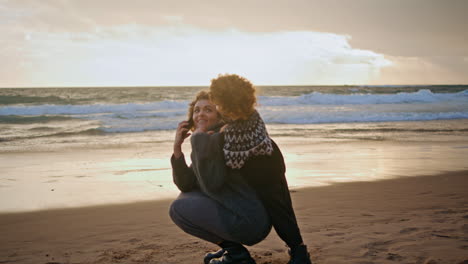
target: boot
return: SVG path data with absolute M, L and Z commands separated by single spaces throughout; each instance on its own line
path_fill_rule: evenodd
M 211 252 L 206 254 L 204 258 L 204 264 L 209 264 L 210 260 L 216 258 L 220 258 L 225 253 L 225 249 L 221 248 L 223 249 L 221 249 L 216 252 Z
M 240 244 L 232 242 L 223 242 L 222 244 L 223 248 L 225 251 L 223 255 L 219 258 L 214 258 L 212 259 L 207 263 L 212 264 L 256 264 L 255 260 L 250 256 L 250 254 L 246 248 Z
M 312 264 L 311 260 L 310 259 L 310 255 L 307 250 L 307 246 L 303 245 L 299 245 L 293 249 L 288 250 L 288 252 L 290 256 L 290 262 L 289 260 L 288 264 Z

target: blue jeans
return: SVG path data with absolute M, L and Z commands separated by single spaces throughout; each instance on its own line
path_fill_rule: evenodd
M 246 219 L 225 208 L 218 202 L 199 191 L 193 191 L 180 194 L 176 200 L 174 200 L 170 207 L 169 213 L 174 223 L 187 233 L 194 236 L 213 243 L 218 244 L 223 241 L 231 241 L 250 246 L 256 244 L 265 239 L 271 229 L 271 224 L 268 216 L 264 208 L 259 208 L 259 210 L 255 210 L 256 214 L 250 216 Z M 243 230 L 240 232 L 232 232 L 233 229 L 238 230 Z

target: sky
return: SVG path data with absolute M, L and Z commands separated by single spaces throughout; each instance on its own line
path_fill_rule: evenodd
M 363 85 L 432 84 L 468 84 L 468 0 L 229 0 L 42 0 L 0 0 L 0 87 L 127 86 L 164 86 L 209 85 L 211 79 L 222 73 L 234 73 L 242 75 L 257 85 Z

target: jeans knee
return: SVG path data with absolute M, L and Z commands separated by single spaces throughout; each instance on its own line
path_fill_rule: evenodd
M 179 215 L 180 206 L 180 202 L 178 200 L 174 200 L 171 204 L 169 208 L 169 215 L 173 222 L 177 224 L 179 219 L 180 219 L 180 213 Z
M 191 201 L 188 199 L 175 199 L 171 204 L 169 208 L 169 215 L 173 222 L 177 225 L 183 229 L 185 225 L 189 222 L 191 212 L 190 214 L 189 210 Z

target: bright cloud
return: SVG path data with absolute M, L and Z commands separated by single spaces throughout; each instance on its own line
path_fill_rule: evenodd
M 233 29 L 221 31 L 210 31 L 178 23 L 174 25 L 154 27 L 138 25 L 128 25 L 109 27 L 98 27 L 92 32 L 69 33 L 63 32 L 30 32 L 24 33 L 22 45 L 19 52 L 22 56 L 16 56 L 22 72 L 22 79 L 13 81 L 12 85 L 31 85 L 35 86 L 54 85 L 74 86 L 95 85 L 123 86 L 132 85 L 207 85 L 210 79 L 221 73 L 237 73 L 245 76 L 258 84 L 340 84 L 365 83 L 378 76 L 380 69 L 391 63 L 384 56 L 370 51 L 354 49 L 348 43 L 349 37 L 335 34 L 304 31 L 264 33 L 248 33 Z
M 241 5 L 231 1 L 190 1 L 150 0 L 126 1 L 104 0 L 95 1 L 43 0 L 0 0 L 0 58 L 4 66 L 0 68 L 0 87 L 17 86 L 170 85 L 205 85 L 219 73 L 231 72 L 244 75 L 257 84 L 371 84 L 436 82 L 441 83 L 467 83 L 466 53 L 465 6 L 462 2 L 452 5 L 436 0 L 426 5 L 427 0 L 417 0 L 418 4 L 405 4 L 382 0 L 367 0 L 352 4 L 344 0 L 338 5 L 324 6 L 320 0 L 301 1 L 278 0 L 273 4 L 265 0 L 245 2 Z

